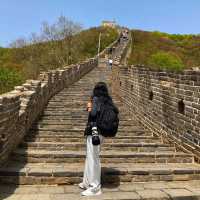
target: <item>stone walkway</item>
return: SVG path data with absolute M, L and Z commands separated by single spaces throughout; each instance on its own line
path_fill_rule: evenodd
M 94 197 L 81 197 L 80 193 L 81 191 L 77 185 L 49 186 L 27 186 L 29 185 L 16 187 L 14 186 L 0 186 L 1 196 L 0 194 L 0 199 L 9 200 L 71 200 L 88 199 L 111 200 L 164 200 L 172 199 L 175 200 L 196 200 L 200 199 L 200 181 L 177 181 L 179 182 L 173 181 L 175 182 L 158 182 L 136 183 L 131 183 L 127 184 L 123 183 L 118 186 L 104 186 L 102 190 L 103 194 L 99 196 Z

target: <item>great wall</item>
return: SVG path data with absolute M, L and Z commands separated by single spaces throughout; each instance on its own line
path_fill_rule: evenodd
M 102 146 L 101 160 L 102 168 L 103 195 L 96 199 L 149 199 L 196 199 L 200 199 L 200 181 L 199 148 L 200 142 L 199 133 L 200 127 L 199 116 L 200 104 L 199 100 L 200 84 L 199 72 L 192 70 L 185 71 L 181 73 L 175 73 L 164 71 L 153 71 L 143 66 L 127 66 L 123 60 L 126 53 L 129 40 L 116 41 L 103 51 L 98 62 L 98 56 L 81 63 L 52 71 L 41 73 L 38 80 L 29 80 L 21 86 L 16 86 L 15 90 L 0 96 L 0 134 L 1 138 L 0 161 L 1 166 L 0 171 L 0 199 L 82 199 L 79 194 L 80 192 L 76 184 L 82 181 L 85 153 L 85 141 L 83 133 L 87 117 L 85 106 L 95 83 L 103 79 L 109 86 L 110 91 L 120 111 L 120 127 L 116 138 L 107 138 Z M 107 68 L 105 56 L 110 48 L 113 48 L 113 57 L 114 61 L 112 71 Z

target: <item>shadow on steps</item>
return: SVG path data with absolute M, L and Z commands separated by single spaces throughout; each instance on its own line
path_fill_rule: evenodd
M 118 188 L 120 184 L 120 179 L 119 175 L 121 175 L 119 170 L 113 169 L 115 168 L 102 167 L 101 169 L 102 173 L 101 177 L 102 187 L 105 188 Z

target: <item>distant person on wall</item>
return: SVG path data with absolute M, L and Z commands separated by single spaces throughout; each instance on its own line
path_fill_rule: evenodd
M 108 64 L 110 70 L 112 70 L 113 60 L 111 59 L 109 59 Z
M 113 50 L 112 46 L 110 49 L 109 47 L 109 54 L 112 55 Z

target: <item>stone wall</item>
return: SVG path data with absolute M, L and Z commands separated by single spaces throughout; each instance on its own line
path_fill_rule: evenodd
M 133 117 L 137 118 L 148 130 L 160 136 L 164 140 L 174 143 L 176 147 L 188 152 L 195 154 L 195 158 L 199 163 L 200 153 L 200 71 L 193 71 L 193 70 L 177 73 L 162 71 L 154 71 L 143 67 L 145 66 L 116 66 L 113 67 L 113 75 L 112 79 L 113 83 L 113 90 L 126 104 Z
M 97 66 L 98 62 L 97 55 L 95 58 L 89 59 L 85 61 L 78 64 L 65 67 L 64 68 L 42 73 L 39 76 L 38 80 L 27 80 L 22 86 L 18 86 L 12 91 L 6 94 L 0 95 L 0 165 L 4 164 L 8 158 L 10 154 L 19 144 L 22 140 L 25 135 L 32 125 L 34 121 L 38 118 L 47 104 L 49 99 L 64 88 L 68 86 L 74 82 L 78 80 L 84 75 Z M 98 56 L 103 57 L 108 51 L 110 47 L 117 46 L 117 41 L 115 41 Z

